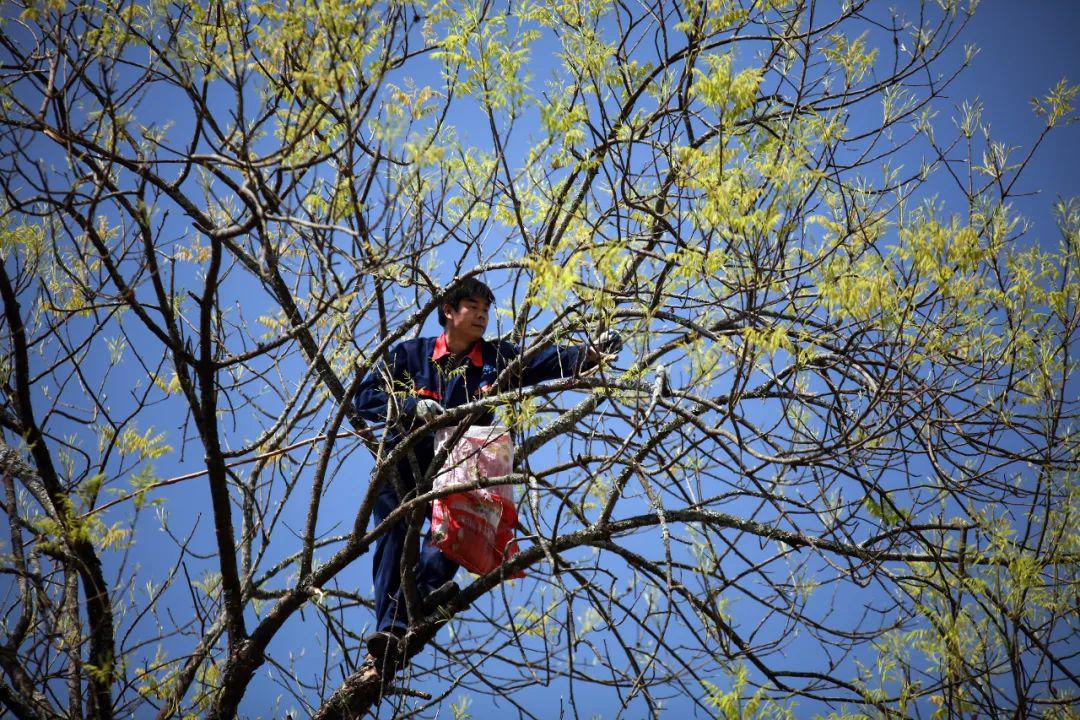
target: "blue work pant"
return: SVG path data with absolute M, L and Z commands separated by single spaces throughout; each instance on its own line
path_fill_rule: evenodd
M 409 625 L 409 620 L 406 616 L 406 605 L 401 587 L 401 562 L 408 526 L 408 518 L 403 518 L 394 524 L 386 533 L 376 540 L 373 561 L 373 574 L 375 597 L 376 629 L 382 631 L 394 627 L 403 629 Z M 422 540 L 415 572 L 415 581 L 421 601 L 435 589 L 452 579 L 459 566 L 444 555 L 431 541 L 430 532 L 426 532 Z M 381 523 L 400 504 L 391 479 L 387 479 L 378 493 L 373 510 L 375 524 Z M 430 505 L 427 510 L 427 516 L 430 521 Z

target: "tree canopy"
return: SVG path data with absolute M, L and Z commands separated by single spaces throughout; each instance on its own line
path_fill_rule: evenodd
M 596 704 L 635 718 L 678 711 L 727 717 L 1077 717 L 1077 335 L 1080 322 L 1080 201 L 1057 200 L 1058 238 L 1035 237 L 1013 205 L 1019 178 L 1048 132 L 1069 132 L 1078 88 L 1063 81 L 1034 103 L 1045 129 L 1021 152 L 995 140 L 976 102 L 948 106 L 941 95 L 974 52 L 959 50 L 974 3 L 940 0 L 887 6 L 862 0 L 221 1 L 16 1 L 2 12 L 0 88 L 0 412 L 4 523 L 0 703 L 16 718 L 308 716 L 468 716 L 468 700 L 491 695 L 511 716 L 538 717 L 536 687 L 561 698 L 560 715 L 590 715 Z M 459 576 L 463 593 L 410 631 L 407 668 L 381 678 L 363 656 L 372 603 L 367 558 L 382 527 L 370 521 L 374 491 L 413 442 L 436 426 L 464 421 L 479 406 L 514 430 L 520 554 L 487 576 Z M 580 375 L 530 388 L 508 386 L 417 430 L 394 452 L 349 407 L 356 384 L 397 341 L 431 331 L 439 293 L 464 277 L 482 278 L 497 291 L 497 332 L 528 353 L 616 329 L 628 340 L 619 357 Z M 418 493 L 400 508 L 416 527 L 435 492 Z

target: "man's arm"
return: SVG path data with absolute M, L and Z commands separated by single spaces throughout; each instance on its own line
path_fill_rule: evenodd
M 524 386 L 533 385 L 547 380 L 570 377 L 592 366 L 588 363 L 587 350 L 584 346 L 568 347 L 548 346 L 535 353 L 525 365 L 522 370 L 521 381 Z
M 370 422 L 386 422 L 387 412 L 392 393 L 398 409 L 398 415 L 413 416 L 416 410 L 417 398 L 409 391 L 411 388 L 407 373 L 401 346 L 397 345 L 391 350 L 389 362 L 377 361 L 361 382 L 353 398 L 354 407 L 359 415 Z
M 622 348 L 622 338 L 613 331 L 606 331 L 594 343 L 571 347 L 548 346 L 536 353 L 525 366 L 522 372 L 522 385 L 531 385 L 548 380 L 569 377 L 598 365 L 603 359 L 615 357 Z

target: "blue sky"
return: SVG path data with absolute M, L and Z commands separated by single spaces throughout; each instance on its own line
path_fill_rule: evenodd
M 984 107 L 984 119 L 990 123 L 993 139 L 1017 146 L 1021 157 L 1042 129 L 1042 120 L 1033 114 L 1029 98 L 1046 92 L 1065 76 L 1074 81 L 1080 80 L 1080 54 L 1074 40 L 1080 33 L 1080 2 L 1015 2 L 1008 0 L 989 0 L 983 3 L 964 35 L 941 65 L 959 61 L 965 41 L 981 48 L 970 67 L 955 82 L 937 105 L 939 127 L 945 127 L 961 102 L 980 100 Z M 1034 195 L 1017 199 L 1013 205 L 1033 221 L 1033 236 L 1045 245 L 1057 245 L 1058 236 L 1050 214 L 1050 206 L 1055 197 L 1080 194 L 1080 144 L 1076 127 L 1061 127 L 1047 137 L 1017 187 Z M 539 686 L 518 696 L 528 709 L 541 717 L 552 717 L 569 710 L 569 689 L 563 684 L 551 688 Z M 616 717 L 617 710 L 611 692 L 580 684 L 573 698 L 580 716 Z M 470 709 L 474 717 L 492 717 L 495 713 L 517 715 L 510 704 L 472 695 Z M 670 715 L 683 715 L 693 711 L 692 705 L 676 697 L 669 699 Z M 928 185 L 948 203 L 953 196 L 940 176 Z M 368 557 L 364 557 L 357 574 L 366 582 Z M 527 129 L 518 129 L 516 139 L 525 147 Z M 919 157 L 906 155 L 905 160 L 915 166 Z M 433 333 L 439 330 L 432 319 L 426 329 Z M 836 602 L 826 594 L 818 598 L 818 602 Z M 440 683 L 433 683 L 427 690 L 439 693 Z M 258 704 L 250 699 L 247 705 L 253 712 Z M 482 127 L 474 131 L 482 138 L 487 131 Z M 946 208 L 950 213 L 961 209 L 950 204 Z M 754 618 L 742 618 L 745 623 L 753 626 Z M 804 713 L 810 705 L 799 703 Z M 471 130 L 467 126 L 461 128 L 463 135 Z M 517 601 L 524 599 L 519 587 Z M 424 688 L 423 678 L 414 678 Z M 723 675 L 713 679 L 722 684 Z M 452 694 L 448 701 L 461 696 Z
M 961 41 L 942 65 L 959 59 L 964 41 L 981 47 L 969 70 L 960 76 L 937 106 L 943 128 L 962 101 L 980 99 L 995 139 L 1019 147 L 1022 155 L 1041 129 L 1041 121 L 1031 112 L 1030 96 L 1044 93 L 1065 75 L 1080 80 L 1073 40 L 1080 29 L 1080 7 L 1072 3 L 1022 3 L 999 0 L 984 3 Z M 1024 191 L 1042 190 L 1039 194 L 1017 200 L 1015 205 L 1033 220 L 1035 237 L 1045 244 L 1058 242 L 1048 208 L 1055 197 L 1080 193 L 1080 143 L 1074 128 L 1060 128 L 1048 137 L 1020 183 Z M 554 716 L 569 709 L 571 698 L 580 716 L 615 717 L 614 696 L 607 690 L 579 683 L 574 690 L 561 683 L 551 687 L 537 686 L 519 695 L 519 700 L 540 717 Z M 362 449 L 336 469 L 324 502 L 322 528 L 327 529 L 337 521 L 347 528 L 370 463 Z M 282 631 L 270 648 L 274 653 L 294 652 L 299 673 L 318 674 L 326 645 L 312 634 L 313 624 L 293 622 Z M 254 716 L 266 714 L 269 698 L 278 696 L 270 676 L 279 671 L 265 666 L 243 702 L 242 711 Z M 365 591 L 370 587 L 370 553 L 337 578 L 344 588 L 352 584 Z M 178 503 L 172 510 L 179 517 L 194 504 L 205 506 L 205 486 L 200 482 L 172 495 Z M 511 705 L 484 696 L 470 695 L 473 717 L 489 717 L 495 713 L 514 713 Z M 512 586 L 510 602 L 538 605 L 529 580 Z M 474 128 L 457 118 L 461 134 L 483 144 L 487 134 L 484 124 Z M 363 632 L 371 619 L 364 610 L 353 608 L 348 616 L 354 632 Z M 296 518 L 290 525 L 297 531 L 302 521 L 304 494 L 299 495 L 285 513 Z M 415 685 L 436 694 L 445 690 L 445 682 L 413 678 Z M 683 699 L 674 696 L 667 701 L 671 713 L 689 713 L 693 707 Z M 928 186 L 948 203 L 953 196 L 940 176 Z M 529 121 L 517 129 L 515 139 L 522 149 L 528 146 Z M 439 331 L 432 317 L 426 328 L 431 334 Z M 825 593 L 815 600 L 821 603 L 835 602 Z M 204 534 L 203 550 L 210 550 L 211 537 Z M 209 517 L 202 518 L 203 533 L 209 533 Z M 752 627 L 756 619 L 747 616 L 739 620 Z M 919 158 L 910 155 L 904 159 L 914 167 Z M 287 696 L 281 698 L 282 709 L 292 705 Z M 533 86 L 542 86 L 543 78 L 539 71 Z M 463 693 L 451 693 L 447 701 L 460 699 Z M 733 611 L 739 613 L 739 599 L 734 598 Z M 722 685 L 724 678 L 720 674 L 712 679 Z M 439 638 L 447 640 L 448 629 Z M 500 604 L 497 594 L 491 601 Z
M 1074 84 L 1080 82 L 1080 3 L 1072 0 L 983 0 L 962 41 L 979 46 L 980 52 L 947 93 L 954 106 L 965 100 L 980 99 L 985 109 L 984 115 L 995 138 L 1026 151 L 1042 129 L 1042 120 L 1033 114 L 1030 100 L 1035 95 L 1042 96 L 1065 76 Z M 1065 197 L 1080 195 L 1080 140 L 1074 126 L 1051 133 L 1043 143 L 1019 185 L 1025 191 L 1039 193 L 1017 201 L 1017 207 L 1035 222 L 1034 230 L 1044 243 L 1049 238 L 1056 245 L 1057 235 L 1049 215 L 1050 204 L 1059 195 Z
M 985 0 L 961 40 L 981 47 L 971 66 L 950 88 L 947 101 L 938 102 L 939 120 L 943 124 L 961 101 L 980 99 L 995 139 L 1017 146 L 1023 155 L 1043 125 L 1034 115 L 1028 99 L 1045 93 L 1064 76 L 1080 83 L 1080 54 L 1075 41 L 1080 35 L 1080 2 L 1056 1 Z M 1024 191 L 1039 193 L 1016 200 L 1016 207 L 1034 221 L 1033 234 L 1042 244 L 1057 244 L 1057 235 L 1050 217 L 1050 203 L 1058 196 L 1080 195 L 1080 140 L 1076 126 L 1061 127 L 1047 138 L 1019 185 Z M 370 463 L 363 450 L 358 450 L 335 471 L 325 502 L 323 531 L 339 520 L 347 528 Z M 170 514 L 184 520 L 180 532 L 185 535 L 200 510 L 199 532 L 193 549 L 204 553 L 214 551 L 205 481 L 200 479 L 160 493 L 169 499 Z M 172 543 L 156 531 L 157 523 L 150 510 L 143 510 L 142 533 L 132 557 L 159 580 L 173 562 Z M 303 654 L 300 665 L 315 673 L 322 665 L 323 639 L 312 637 L 313 624 L 292 623 L 275 641 L 270 650 L 290 649 Z M 243 714 L 266 716 L 276 692 L 267 675 L 278 671 L 264 666 L 242 705 Z M 541 716 L 553 716 L 570 701 L 567 689 L 538 687 L 522 696 L 530 710 Z M 611 694 L 580 686 L 574 698 L 581 716 L 596 714 L 611 718 Z M 190 445 L 185 463 L 160 461 L 157 474 L 165 477 L 199 468 L 203 455 L 196 441 Z M 351 583 L 365 591 L 370 587 L 370 555 L 366 555 L 338 578 L 343 585 Z M 496 711 L 488 698 L 474 697 L 470 710 L 474 717 L 490 717 Z M 170 431 L 169 441 L 178 448 L 177 422 L 164 411 L 156 427 Z M 362 609 L 352 609 L 350 620 L 355 631 L 361 633 L 372 618 Z M 291 509 L 298 523 L 289 523 L 297 532 L 302 525 L 303 493 Z M 242 297 L 248 288 L 234 287 L 229 290 Z M 427 331 L 438 332 L 434 319 L 428 320 Z M 187 598 L 182 594 L 176 596 L 177 607 L 182 607 Z M 437 693 L 441 686 L 435 682 L 425 689 Z M 955 61 L 961 52 L 959 45 L 951 52 Z M 523 128 L 516 138 L 525 146 Z M 478 127 L 476 134 L 483 137 L 487 130 Z M 281 704 L 287 708 L 291 704 L 286 697 Z M 497 712 L 508 710 L 504 703 Z M 523 582 L 514 588 L 529 587 Z

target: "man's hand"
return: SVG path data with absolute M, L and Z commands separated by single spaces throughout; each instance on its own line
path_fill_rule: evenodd
M 614 330 L 606 330 L 590 343 L 587 352 L 586 362 L 591 366 L 599 365 L 602 361 L 611 361 L 617 357 L 623 346 L 622 336 Z
M 595 340 L 593 345 L 598 353 L 604 357 L 617 356 L 623 347 L 623 340 L 620 334 L 613 330 L 606 330 Z
M 418 401 L 416 405 L 415 415 L 418 420 L 424 423 L 441 415 L 446 412 L 445 408 L 437 401 L 429 398 L 423 398 Z

